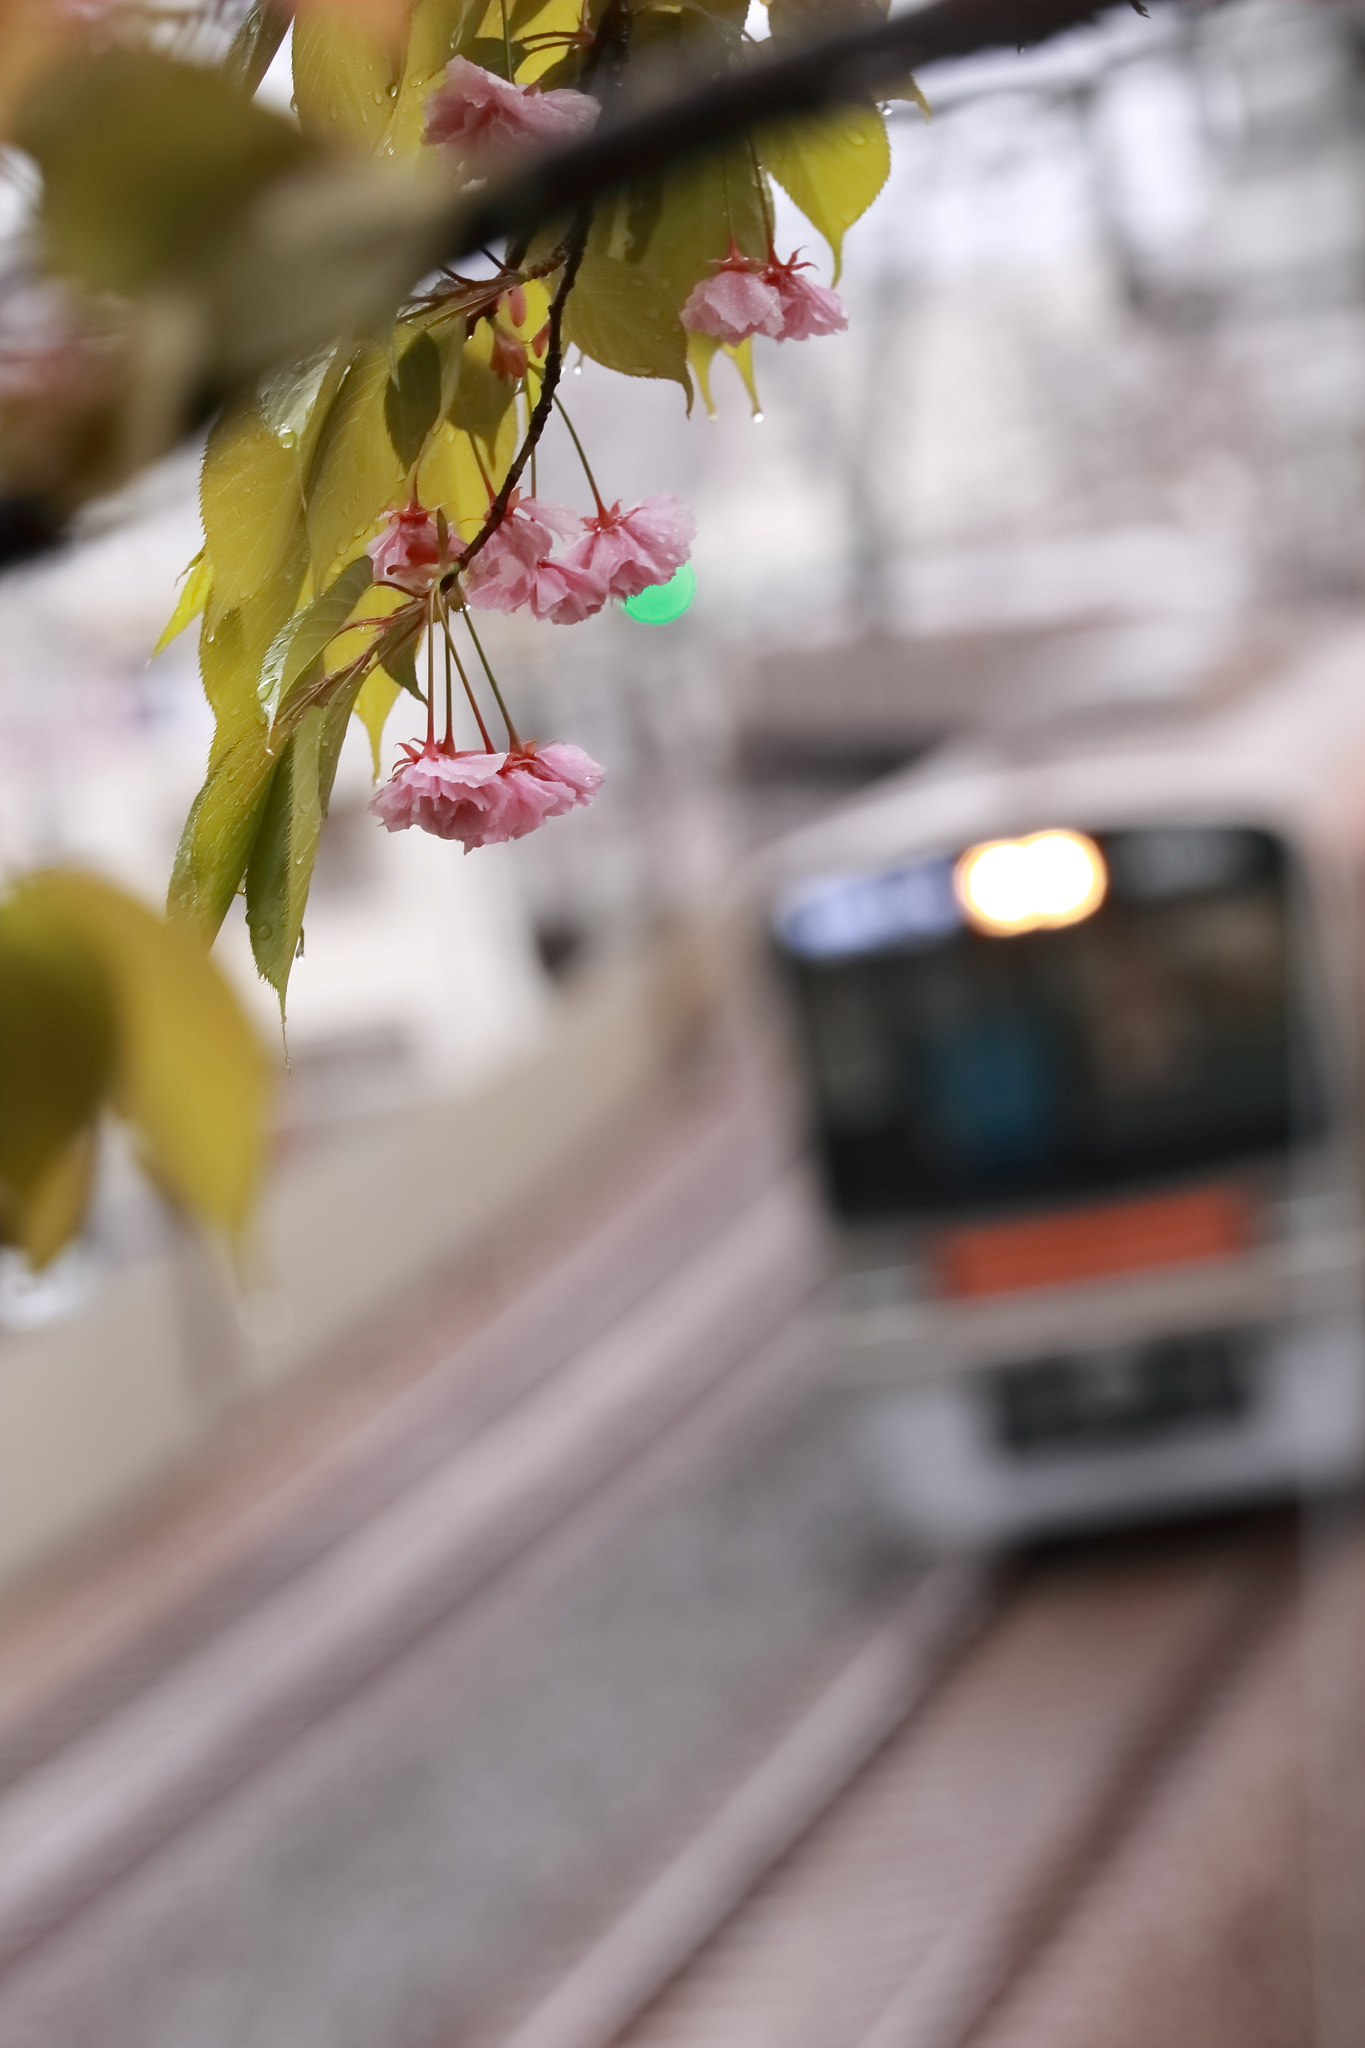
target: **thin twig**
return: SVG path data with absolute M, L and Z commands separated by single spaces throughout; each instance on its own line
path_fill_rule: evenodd
M 510 499 L 550 417 L 563 361 L 562 327 L 565 309 L 583 258 L 590 225 L 590 214 L 582 212 L 567 238 L 568 249 L 561 279 L 551 303 L 548 320 L 549 331 L 540 392 L 528 425 L 527 432 L 480 529 L 461 557 L 459 568 L 442 580 L 447 588 L 481 551 L 505 517 Z

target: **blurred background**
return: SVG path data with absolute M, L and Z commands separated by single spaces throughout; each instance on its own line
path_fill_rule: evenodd
M 703 2041 L 760 2047 L 1347 2048 L 1365 2027 L 1365 1565 L 1352 1503 L 1362 1390 L 1354 1063 L 1365 640 L 1365 13 L 1350 5 L 1230 0 L 1113 14 L 1033 52 L 943 66 L 921 79 L 934 115 L 895 103 L 891 183 L 846 247 L 847 334 L 757 353 L 761 413 L 718 361 L 715 414 L 582 363 L 566 399 L 608 501 L 675 491 L 697 512 L 696 603 L 667 626 L 606 615 L 571 631 L 493 620 L 489 644 L 523 727 L 585 745 L 609 770 L 592 809 L 476 858 L 369 818 L 369 746 L 352 730 L 325 833 L 284 1035 L 235 913 L 217 951 L 282 1062 L 277 1155 L 256 1240 L 236 1271 L 161 1204 L 112 1142 L 88 1236 L 39 1278 L 0 1256 L 0 2042 L 56 2048 L 435 2048 Z M 995 1322 L 911 1316 L 932 1259 L 890 1208 L 867 1236 L 818 1163 L 825 1053 L 803 1031 L 772 918 L 791 891 L 1051 826 L 1109 832 L 1279 832 L 1276 971 L 1300 986 L 1334 1106 L 1263 1143 L 1200 1158 L 1197 1182 L 1255 1206 L 1254 1227 L 1199 1208 L 1126 1219 L 1123 1251 L 1041 1256 L 1063 1330 L 1025 1339 L 1012 1283 L 986 1286 Z M 87 515 L 70 549 L 0 581 L 0 864 L 89 863 L 157 903 L 209 744 L 192 631 L 148 661 L 198 539 L 194 449 Z M 966 1429 L 962 1371 L 1046 1366 L 1001 1413 L 1051 1416 L 1054 1477 L 1018 1514 L 917 1515 L 904 1475 Z M 1288 1450 L 1245 1471 L 1217 1441 L 1283 1375 Z M 1266 1332 L 1326 1327 L 1333 1369 L 1284 1365 Z M 994 1185 L 977 1205 L 982 1229 L 1058 1205 Z M 580 493 L 567 441 L 542 458 L 543 495 Z M 1215 1448 L 1178 1486 L 1182 1417 Z M 790 209 L 778 228 L 828 275 L 828 252 Z M 912 951 L 920 928 L 897 912 L 875 944 Z M 1146 1460 L 1121 1531 L 1103 1508 Z M 1190 1193 L 1170 1170 L 1142 1188 L 1157 1203 Z M 422 715 L 403 700 L 385 756 Z M 895 1397 L 934 1381 L 933 1415 Z M 1084 1344 L 1064 1318 L 1088 1285 Z M 1007 1484 L 985 1458 L 972 1500 Z

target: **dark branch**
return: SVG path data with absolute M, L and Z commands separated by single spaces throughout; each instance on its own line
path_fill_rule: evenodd
M 563 273 L 550 307 L 545 362 L 539 395 L 527 426 L 527 432 L 480 529 L 461 556 L 460 569 L 465 569 L 484 547 L 505 516 L 510 499 L 550 417 L 563 363 L 563 317 L 586 247 L 591 213 L 582 213 L 567 239 Z
M 458 261 L 486 241 L 526 235 L 546 219 L 570 212 L 634 178 L 646 176 L 741 136 L 755 125 L 774 118 L 818 113 L 834 106 L 868 100 L 929 63 L 1005 48 L 1022 49 L 1092 20 L 1107 9 L 1103 0 L 935 0 L 918 10 L 755 62 L 720 78 L 709 78 L 675 99 L 603 123 L 588 140 L 548 156 L 484 194 L 454 220 L 445 260 Z
M 618 117 L 609 108 L 597 132 L 585 142 L 544 158 L 455 211 L 439 262 L 454 265 L 491 241 L 511 240 L 507 256 L 513 265 L 546 220 L 582 217 L 598 198 L 636 177 L 647 176 L 744 134 L 757 123 L 867 99 L 896 85 L 906 73 L 941 60 L 1032 45 L 1092 20 L 1106 9 L 1102 0 L 934 0 L 915 11 L 753 62 L 721 78 L 710 78 L 672 100 Z M 61 542 L 62 517 L 32 499 L 0 499 L 0 567 Z M 253 17 L 264 33 L 245 59 L 254 71 L 265 56 L 276 14 L 271 0 L 262 0 Z M 182 425 L 187 434 L 213 410 L 223 393 L 206 390 Z M 554 384 L 548 375 L 542 393 L 546 419 Z M 575 259 L 565 269 L 569 288 L 578 265 Z

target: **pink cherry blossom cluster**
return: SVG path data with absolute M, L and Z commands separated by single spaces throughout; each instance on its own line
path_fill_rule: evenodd
M 463 581 L 467 602 L 475 608 L 510 612 L 526 609 L 537 619 L 559 624 L 577 623 L 601 610 L 608 601 L 630 598 L 652 585 L 668 581 L 687 559 L 695 532 L 694 517 L 678 499 L 655 496 L 623 511 L 619 502 L 585 518 L 568 507 L 514 493 L 503 519 L 473 561 Z M 436 523 L 427 509 L 414 504 L 387 514 L 385 530 L 368 544 L 376 578 L 415 595 L 426 595 L 443 567 L 458 565 L 458 555 L 443 564 Z M 554 553 L 557 538 L 570 542 L 560 553 Z
M 570 141 L 589 132 L 600 115 L 600 103 L 588 94 L 566 88 L 543 91 L 534 85 L 521 86 L 502 78 L 459 56 L 448 64 L 441 86 L 425 101 L 424 142 L 451 147 L 466 159 L 501 154 L 524 147 Z
M 530 497 L 514 504 L 471 567 L 466 585 L 469 602 L 475 607 L 509 612 L 525 608 L 536 618 L 558 624 L 576 623 L 601 610 L 608 601 L 629 599 L 651 585 L 667 582 L 688 558 L 696 527 L 691 513 L 675 498 L 657 495 L 623 511 L 619 501 L 584 519 L 568 508 Z M 552 551 L 556 534 L 570 543 L 558 555 Z
M 800 260 L 800 250 L 781 260 L 771 249 L 765 262 L 745 255 L 733 240 L 728 255 L 716 263 L 713 277 L 696 285 L 681 310 L 683 326 L 733 346 L 757 333 L 782 341 L 830 334 L 847 328 L 847 314 L 836 292 L 798 274 L 813 266 Z
M 373 799 L 370 807 L 390 832 L 416 826 L 443 839 L 461 842 L 466 850 L 523 837 L 545 821 L 589 802 L 601 786 L 604 771 L 585 751 L 570 743 L 520 744 L 506 751 L 460 750 L 429 738 L 424 746 L 403 743 L 404 758 Z

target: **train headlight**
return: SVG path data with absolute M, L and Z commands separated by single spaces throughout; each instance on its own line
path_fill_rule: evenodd
M 989 842 L 969 849 L 959 858 L 954 871 L 954 892 L 969 922 L 983 933 L 1013 935 L 1039 929 L 1053 929 L 1081 921 L 1093 913 L 1104 899 L 1108 878 L 1103 856 L 1094 841 L 1073 830 L 1051 829 L 1016 839 Z

